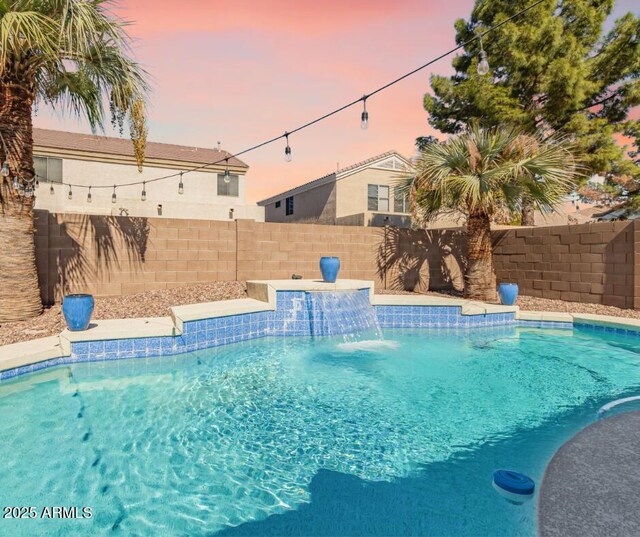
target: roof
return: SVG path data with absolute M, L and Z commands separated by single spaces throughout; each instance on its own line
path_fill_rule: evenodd
M 337 170 L 321 177 L 295 187 L 286 191 L 279 193 L 257 202 L 258 205 L 266 205 L 282 197 L 303 192 L 311 189 L 341 179 L 337 176 L 343 175 L 349 172 L 360 168 L 365 167 L 378 161 L 386 159 L 392 156 L 396 156 L 403 160 L 406 164 L 410 165 L 412 163 L 405 157 L 393 149 L 386 152 Z
M 130 157 L 134 158 L 133 145 L 129 139 L 84 134 L 45 129 L 33 128 L 33 134 L 34 146 L 66 150 L 87 152 Z M 147 142 L 145 153 L 147 159 L 154 159 L 203 164 L 212 163 L 227 158 L 231 153 L 209 148 L 203 148 L 170 144 L 153 142 Z M 248 168 L 247 164 L 234 157 L 229 157 L 229 165 L 239 167 Z

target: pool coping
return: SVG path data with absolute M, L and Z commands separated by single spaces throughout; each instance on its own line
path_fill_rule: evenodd
M 575 314 L 560 312 L 521 311 L 518 306 L 505 306 L 462 299 L 428 295 L 379 295 L 374 293 L 374 282 L 366 280 L 337 280 L 334 284 L 315 280 L 255 280 L 246 282 L 248 298 L 212 302 L 172 307 L 170 316 L 164 317 L 94 320 L 87 331 L 75 332 L 65 330 L 58 335 L 8 345 L 0 346 L 0 372 L 71 355 L 71 343 L 110 340 L 122 340 L 150 337 L 181 336 L 185 322 L 276 310 L 277 291 L 300 291 L 369 290 L 371 305 L 376 306 L 404 306 L 461 307 L 461 316 L 477 316 L 490 314 L 513 313 L 516 321 L 531 322 L 532 327 L 538 323 L 595 327 L 603 329 L 620 329 L 626 331 L 640 331 L 640 320 L 592 314 Z

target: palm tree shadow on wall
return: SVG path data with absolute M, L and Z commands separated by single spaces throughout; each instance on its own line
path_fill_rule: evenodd
M 380 239 L 377 255 L 377 273 L 385 289 L 424 292 L 430 290 L 462 292 L 464 287 L 463 276 L 466 262 L 464 254 L 465 248 L 465 234 L 460 230 L 441 229 L 437 230 L 417 230 L 388 226 L 380 230 Z
M 70 292 L 79 292 L 85 287 L 94 283 L 109 283 L 112 273 L 120 271 L 140 271 L 144 262 L 150 229 L 148 218 L 93 215 L 74 215 L 70 220 L 61 215 L 57 217 L 60 222 L 60 235 L 65 246 L 58 251 L 56 265 L 49 269 L 55 271 L 55 283 L 49 300 L 53 301 Z

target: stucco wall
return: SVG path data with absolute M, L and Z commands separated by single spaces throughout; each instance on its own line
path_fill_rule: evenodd
M 184 194 L 178 195 L 178 177 L 146 184 L 146 201 L 141 201 L 141 185 L 116 188 L 117 201 L 114 205 L 111 200 L 113 188 L 101 189 L 92 188 L 92 203 L 87 202 L 88 188 L 72 188 L 73 198 L 68 200 L 68 187 L 54 184 L 54 195 L 50 194 L 50 184 L 41 183 L 36 195 L 36 208 L 56 213 L 77 213 L 127 216 L 209 219 L 227 220 L 237 218 L 250 218 L 260 221 L 264 221 L 264 209 L 254 204 L 245 204 L 245 175 L 239 175 L 239 197 L 217 196 L 217 173 L 201 171 L 183 175 Z M 111 185 L 148 180 L 181 172 L 177 169 L 145 166 L 140 174 L 134 165 L 63 158 L 63 182 L 88 186 Z M 157 208 L 160 203 L 163 209 Z
M 368 210 L 367 188 L 369 184 L 386 185 L 390 187 L 389 214 L 402 222 L 410 218 L 404 213 L 394 213 L 394 187 L 399 175 L 399 170 L 379 169 L 371 167 L 359 170 L 343 176 L 339 176 L 338 180 L 308 190 L 300 193 L 294 193 L 294 214 L 287 216 L 285 212 L 286 194 L 265 206 L 265 221 L 270 222 L 295 222 L 307 220 L 323 224 L 333 224 L 337 222 L 349 225 L 378 225 Z M 274 207 L 276 200 L 282 202 L 279 208 Z M 358 216 L 367 213 L 364 217 Z
M 370 168 L 366 168 L 357 172 L 340 179 L 337 183 L 337 198 L 336 213 L 337 217 L 341 217 L 361 213 L 368 212 L 367 195 L 367 188 L 369 184 L 384 185 L 389 186 L 390 191 L 389 210 L 390 214 L 394 212 L 394 187 L 399 178 L 399 171 Z
M 315 221 L 325 224 L 331 224 L 335 223 L 336 211 L 336 196 L 335 183 L 331 182 L 298 194 L 294 194 L 294 211 L 292 215 L 286 215 L 286 201 L 287 195 L 265 206 L 265 220 L 268 222 L 294 222 L 307 219 Z M 275 207 L 276 201 L 280 201 L 280 207 Z
M 338 255 L 342 265 L 340 277 L 374 280 L 377 288 L 429 290 L 462 289 L 465 260 L 465 237 L 462 229 L 420 230 L 255 222 L 250 220 L 222 221 L 116 217 L 58 214 L 36 211 L 36 240 L 37 262 L 43 298 L 49 304 L 69 292 L 90 292 L 98 296 L 118 295 L 220 280 L 274 279 L 289 278 L 295 273 L 307 278 L 320 278 L 318 259 L 324 255 Z M 617 222 L 540 228 L 522 228 L 493 231 L 497 280 L 518 282 L 522 294 L 550 298 L 607 304 L 629 308 L 640 308 L 640 222 Z

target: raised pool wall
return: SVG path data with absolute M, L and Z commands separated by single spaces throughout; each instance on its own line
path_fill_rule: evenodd
M 175 355 L 268 336 L 306 336 L 329 335 L 314 316 L 310 292 L 329 291 L 355 291 L 366 302 L 372 305 L 381 328 L 447 328 L 455 330 L 514 325 L 553 328 L 571 328 L 575 325 L 594 326 L 600 329 L 626 332 L 640 330 L 640 326 L 613 325 L 601 316 L 587 316 L 577 319 L 567 314 L 519 312 L 518 307 L 484 304 L 460 299 L 409 295 L 374 295 L 372 281 L 338 280 L 334 285 L 311 280 L 277 280 L 273 281 L 252 281 L 247 284 L 249 298 L 176 307 L 172 308 L 172 317 L 97 321 L 85 332 L 64 331 L 60 336 L 0 347 L 0 381 L 53 366 L 78 362 Z

